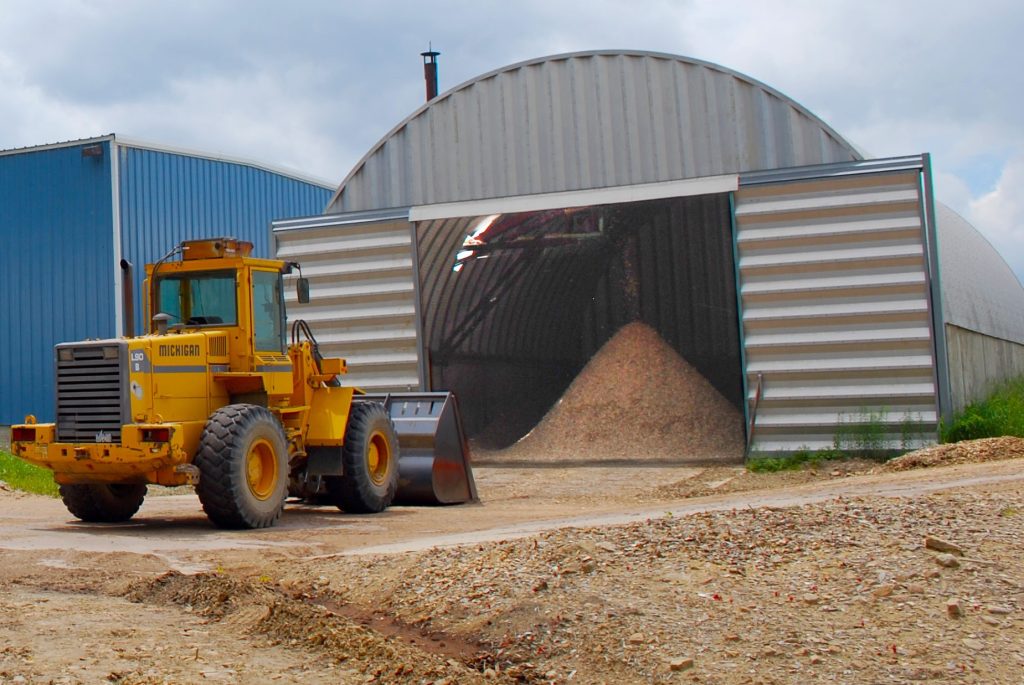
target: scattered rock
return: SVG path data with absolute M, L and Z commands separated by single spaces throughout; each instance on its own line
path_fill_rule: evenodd
M 632 645 L 639 645 L 645 643 L 646 639 L 643 633 L 632 633 L 628 638 L 627 642 Z
M 936 555 L 935 562 L 942 567 L 951 568 L 956 568 L 960 566 L 960 562 L 955 555 L 948 553 L 943 553 Z
M 947 615 L 954 618 L 962 617 L 963 613 L 963 610 L 959 599 L 952 598 L 947 601 L 946 606 Z
M 998 615 L 1007 615 L 1012 613 L 1013 609 L 1009 607 L 1005 606 L 997 605 L 993 605 L 986 608 L 988 613 Z
M 811 593 L 805 593 L 802 598 L 803 602 L 809 605 L 813 605 L 819 603 L 819 596 L 815 594 Z
M 896 588 L 896 586 L 890 583 L 886 583 L 877 587 L 871 591 L 871 595 L 876 598 L 883 598 L 892 595 Z
M 925 537 L 924 544 L 926 548 L 941 552 L 949 553 L 961 557 L 965 555 L 964 549 L 955 543 L 936 537 L 930 535 Z
M 690 669 L 694 666 L 694 658 L 682 657 L 671 660 L 669 664 L 670 671 L 682 671 Z

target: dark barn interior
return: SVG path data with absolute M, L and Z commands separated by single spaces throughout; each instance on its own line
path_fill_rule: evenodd
M 554 404 L 597 350 L 624 325 L 637 320 L 648 324 L 738 408 L 743 404 L 735 277 L 729 195 L 720 194 L 536 212 L 427 221 L 416 225 L 423 333 L 430 388 L 452 389 L 459 398 L 468 435 L 486 448 L 503 448 L 530 431 Z

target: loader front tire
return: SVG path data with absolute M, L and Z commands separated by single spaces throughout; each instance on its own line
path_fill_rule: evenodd
M 234 529 L 253 529 L 273 526 L 282 514 L 288 486 L 288 457 L 286 437 L 280 421 L 265 407 L 246 404 L 234 404 L 219 409 L 210 416 L 203 431 L 194 463 L 200 473 L 196 491 L 207 517 L 218 527 Z
M 70 513 L 82 521 L 89 522 L 114 523 L 128 521 L 140 509 L 148 488 L 143 484 L 74 484 L 59 486 L 59 492 L 63 502 Z
M 394 499 L 398 484 L 398 467 L 399 451 L 397 435 L 389 414 L 384 405 L 374 402 L 356 402 L 352 405 L 342 448 L 342 465 L 344 476 L 325 477 L 327 488 L 333 502 L 339 509 L 351 513 L 379 513 L 388 507 Z

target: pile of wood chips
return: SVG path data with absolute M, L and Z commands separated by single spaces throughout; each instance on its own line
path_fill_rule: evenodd
M 884 465 L 883 470 L 890 471 L 902 471 L 919 468 L 1020 458 L 1024 457 L 1024 438 L 1007 436 L 1005 437 L 989 438 L 938 445 L 911 452 L 888 462 Z
M 485 461 L 535 461 L 540 462 L 622 460 L 678 460 L 700 458 L 740 459 L 743 452 L 743 427 L 740 412 L 650 327 L 641 323 L 631 323 L 621 329 L 598 351 L 540 423 L 517 443 L 504 450 L 486 455 Z

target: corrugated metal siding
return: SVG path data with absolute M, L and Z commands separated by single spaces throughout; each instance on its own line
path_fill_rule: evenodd
M 269 244 L 270 222 L 275 219 L 309 215 L 320 211 L 326 205 L 331 191 L 327 188 L 244 164 L 129 146 L 118 145 L 122 254 L 136 266 L 136 330 L 144 331 L 141 284 L 144 264 L 154 262 L 183 240 L 205 237 L 230 236 L 250 241 L 254 244 L 254 256 L 271 257 L 272 250 Z
M 747 171 L 860 159 L 854 148 L 808 110 L 764 84 L 719 66 L 679 56 L 640 52 L 601 51 L 555 56 L 520 63 L 481 76 L 434 99 L 397 126 L 363 158 L 338 189 L 328 211 L 341 212 L 656 182 Z
M 750 185 L 744 177 L 736 199 L 737 245 L 748 400 L 753 405 L 760 373 L 763 393 L 755 414 L 753 451 L 792 450 L 833 446 L 837 434 L 850 436 L 872 423 L 884 425 L 891 448 L 935 437 L 938 402 L 926 244 L 919 169 Z
M 946 324 L 949 359 L 952 410 L 959 413 L 970 403 L 983 400 L 1002 383 L 1007 380 L 1024 376 L 1024 345 L 975 332 L 958 326 Z
M 114 331 L 114 283 L 111 160 L 108 142 L 89 142 L 102 147 L 103 156 L 82 157 L 82 144 L 0 156 L 0 239 L 3 245 L 0 272 L 0 358 L 0 423 L 20 422 L 28 412 L 42 420 L 54 418 L 54 366 L 53 347 L 57 342 L 110 336 Z
M 416 283 L 411 224 L 400 216 L 361 218 L 329 216 L 273 223 L 277 259 L 300 262 L 302 274 L 310 279 L 311 303 L 303 305 L 297 303 L 291 288 L 286 292 L 289 320 L 306 319 L 317 339 L 323 356 L 346 358 L 349 370 L 343 382 L 369 390 L 398 391 L 421 389 Z

